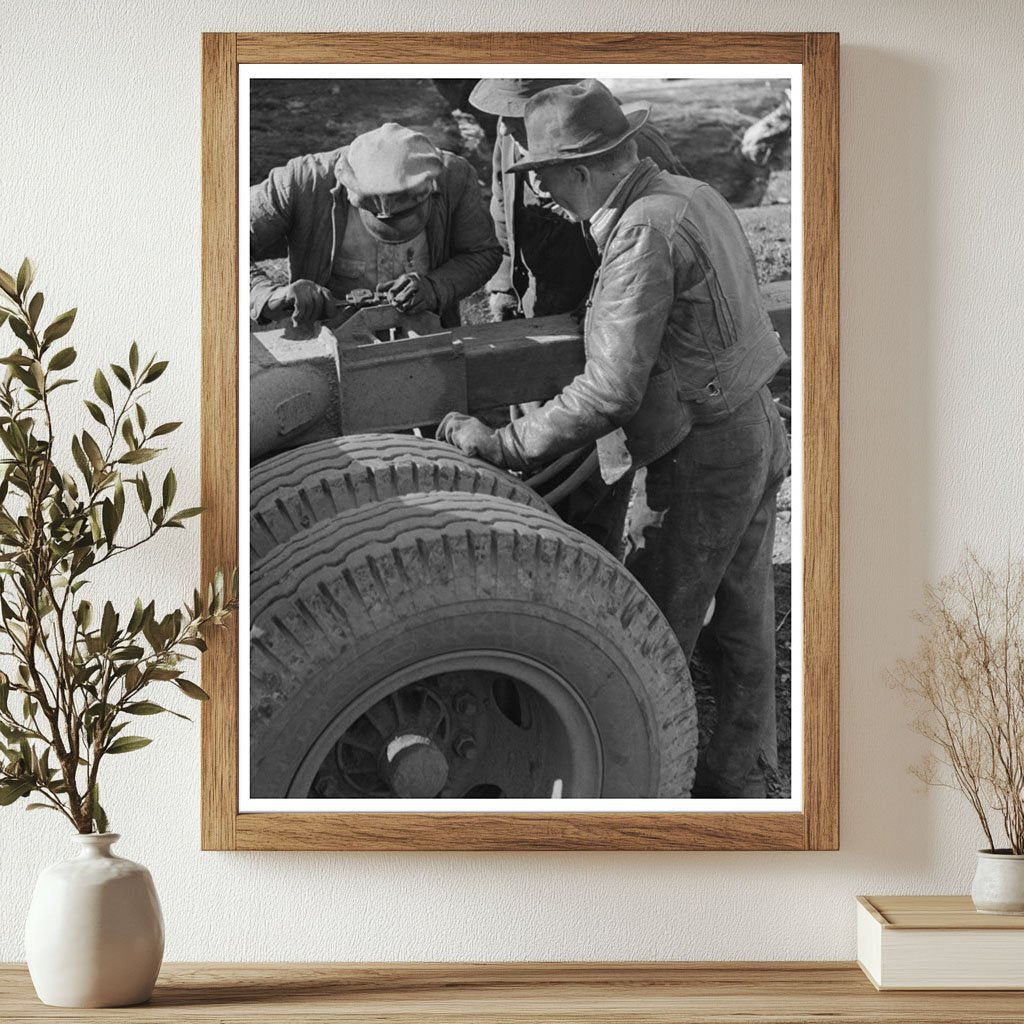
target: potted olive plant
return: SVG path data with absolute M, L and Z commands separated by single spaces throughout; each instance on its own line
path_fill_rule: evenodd
M 1004 572 L 993 571 L 970 554 L 958 569 L 927 590 L 924 609 L 917 617 L 924 629 L 915 657 L 899 662 L 895 679 L 919 710 L 914 729 L 934 742 L 939 751 L 911 770 L 924 782 L 958 789 L 975 809 L 987 846 L 981 850 L 971 896 L 980 912 L 1024 914 L 1024 560 L 1008 559 Z
M 44 870 L 36 887 L 25 936 L 29 966 L 39 997 L 46 1003 L 75 1006 L 125 1005 L 149 998 L 160 966 L 164 939 L 159 907 L 148 870 L 111 854 L 113 835 L 101 799 L 101 769 L 108 759 L 139 750 L 152 742 L 137 726 L 160 714 L 182 715 L 166 706 L 160 693 L 175 690 L 199 701 L 208 696 L 188 675 L 204 647 L 203 630 L 224 623 L 234 607 L 235 581 L 226 587 L 222 573 L 182 607 L 159 611 L 154 601 L 141 598 L 125 610 L 95 594 L 91 578 L 115 561 L 126 570 L 132 552 L 164 531 L 182 529 L 201 509 L 176 506 L 176 479 L 170 468 L 159 479 L 150 475 L 163 439 L 181 424 L 149 422 L 142 401 L 168 364 L 142 355 L 133 343 L 124 362 L 95 371 L 84 407 L 91 421 L 89 429 L 74 430 L 54 417 L 53 393 L 75 384 L 76 351 L 64 340 L 74 324 L 75 309 L 62 313 L 43 326 L 43 293 L 33 290 L 33 267 L 27 259 L 15 276 L 0 270 L 0 323 L 13 331 L 15 346 L 0 362 L 0 627 L 0 793 L 0 804 L 61 814 L 70 823 L 82 848 L 78 857 Z

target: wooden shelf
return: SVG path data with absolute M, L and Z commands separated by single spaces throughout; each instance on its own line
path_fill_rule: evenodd
M 965 1024 L 988 1022 L 1020 1024 L 1024 1017 L 1024 992 L 877 992 L 854 963 L 784 963 L 385 964 L 166 964 L 152 1001 L 144 1006 L 114 1010 L 63 1010 L 39 1004 L 24 965 L 0 965 L 0 1019 L 6 1024 L 47 1021 L 120 1022 L 124 1024 L 228 1022 L 302 1024 L 357 1021 L 452 1024 L 539 1024 L 589 1022 L 620 1024 L 720 1024 L 724 1022 L 806 1024 Z

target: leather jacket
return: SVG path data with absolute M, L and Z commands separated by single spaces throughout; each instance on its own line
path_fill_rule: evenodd
M 648 159 L 635 168 L 614 194 L 595 231 L 601 262 L 590 293 L 584 325 L 585 369 L 552 400 L 497 432 L 506 466 L 523 469 L 594 441 L 622 426 L 634 467 L 644 466 L 680 444 L 694 423 L 723 420 L 773 377 L 786 358 L 763 305 L 754 260 L 742 227 L 726 200 L 707 183 L 662 172 Z
M 338 180 L 336 167 L 346 148 L 301 156 L 270 172 L 267 180 L 250 188 L 250 317 L 258 321 L 274 284 L 256 261 L 288 253 L 290 280 L 307 279 L 326 286 L 331 276 L 336 246 L 341 244 L 350 207 L 344 185 Z M 431 197 L 426 232 L 431 270 L 425 276 L 438 294 L 441 323 L 447 327 L 459 325 L 459 300 L 481 287 L 499 266 L 501 252 L 472 166 L 463 158 L 442 150 L 443 170 L 437 181 L 437 190 Z

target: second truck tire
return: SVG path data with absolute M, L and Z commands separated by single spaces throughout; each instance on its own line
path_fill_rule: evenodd
M 480 459 L 465 456 L 448 444 L 411 435 L 365 434 L 325 439 L 275 456 L 253 467 L 250 480 L 250 552 L 253 559 L 261 558 L 295 534 L 319 522 L 358 507 L 404 494 L 438 491 L 480 493 L 505 498 L 543 510 L 550 508 L 535 492 L 514 477 Z

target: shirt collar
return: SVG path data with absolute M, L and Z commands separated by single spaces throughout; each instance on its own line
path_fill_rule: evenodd
M 643 174 L 648 173 L 648 166 L 658 169 L 648 160 L 642 160 L 635 168 L 617 184 L 601 206 L 591 217 L 589 223 L 589 230 L 599 250 L 603 249 L 626 204 L 625 200 L 635 181 Z

